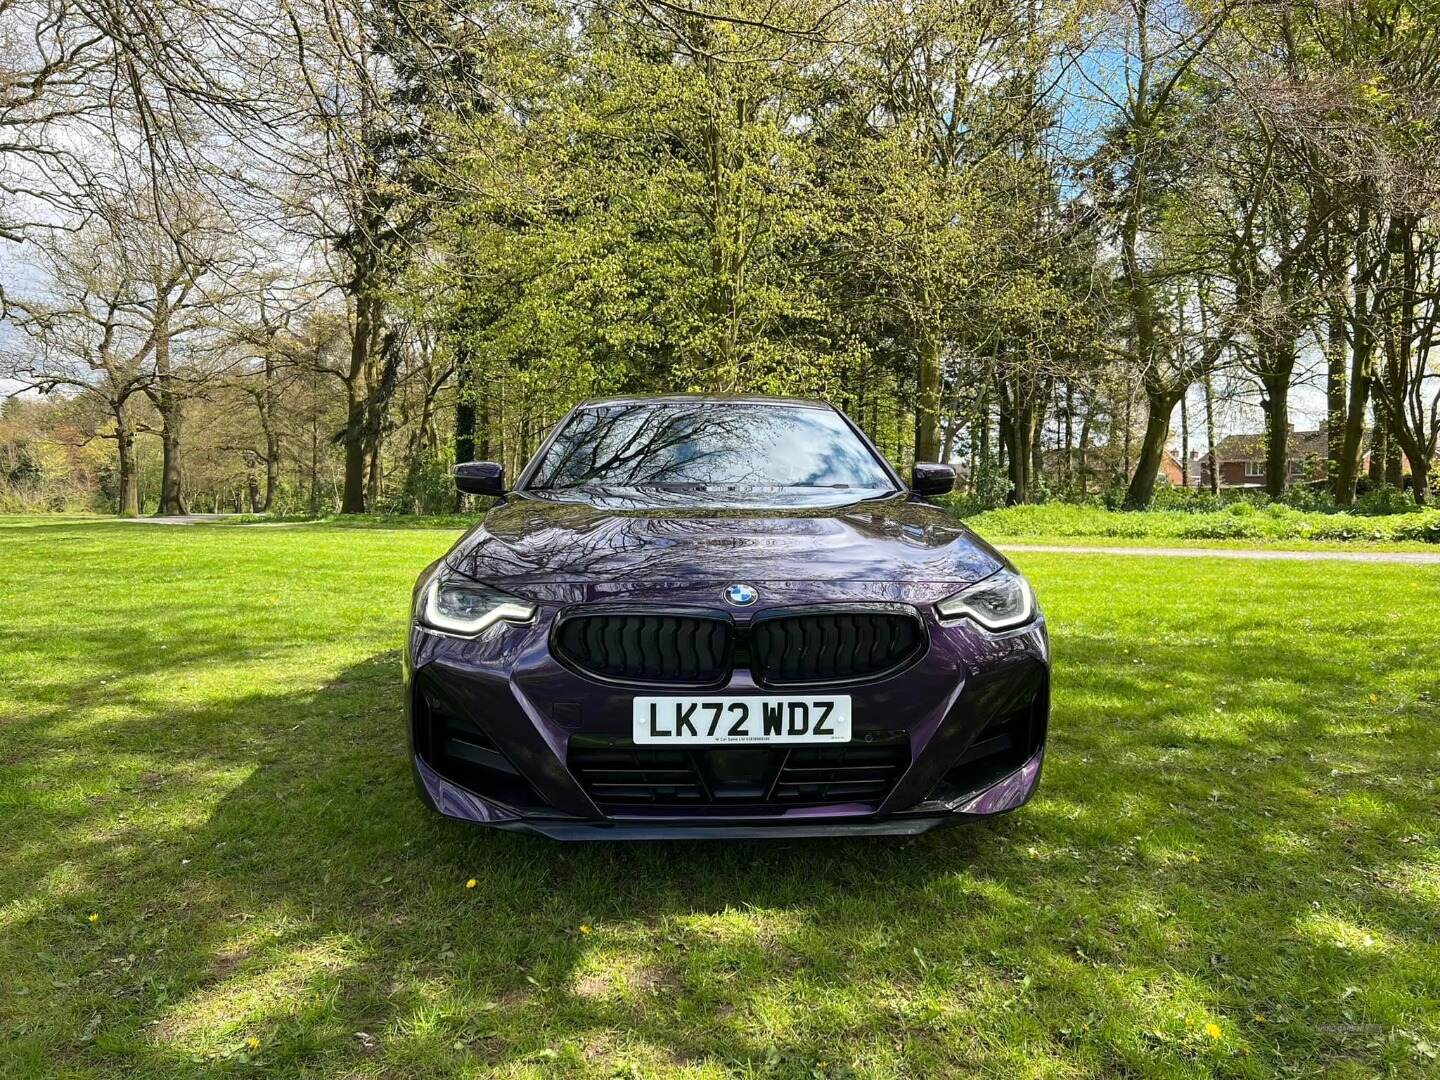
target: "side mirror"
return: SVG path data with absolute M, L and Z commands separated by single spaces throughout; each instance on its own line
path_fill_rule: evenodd
M 922 497 L 936 497 L 948 494 L 952 491 L 955 483 L 955 471 L 952 466 L 938 463 L 918 462 L 913 467 L 911 487 L 914 493 Z
M 469 462 L 455 465 L 453 472 L 456 487 L 461 493 L 499 497 L 505 493 L 503 465 L 493 462 Z

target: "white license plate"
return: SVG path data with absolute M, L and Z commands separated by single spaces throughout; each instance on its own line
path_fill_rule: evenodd
M 851 737 L 851 697 L 839 696 L 635 697 L 633 704 L 633 737 L 636 744 L 693 745 L 847 742 Z

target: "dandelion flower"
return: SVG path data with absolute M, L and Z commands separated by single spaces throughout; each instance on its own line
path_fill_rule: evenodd
M 579 927 L 579 932 L 583 935 L 589 935 L 593 928 L 587 924 L 581 924 Z
M 471 878 L 466 881 L 465 886 L 466 889 L 473 889 L 478 885 L 477 879 Z
M 1222 1035 L 1222 1030 L 1215 1022 L 1208 1022 L 1204 1028 L 1204 1033 L 1210 1038 L 1214 1040 L 1220 1039 Z
M 245 1045 L 247 1049 L 253 1051 L 259 1049 L 261 1042 L 257 1037 L 251 1036 L 245 1040 Z
M 98 923 L 99 919 L 99 913 L 91 913 L 88 917 L 88 921 L 92 923 Z

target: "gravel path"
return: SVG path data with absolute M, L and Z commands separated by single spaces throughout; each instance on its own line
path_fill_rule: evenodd
M 231 517 L 240 516 L 233 514 L 206 514 L 202 513 L 162 517 L 146 516 L 122 518 L 114 518 L 115 521 L 136 524 L 172 525 L 183 526 L 223 521 Z
M 1004 552 L 1027 552 L 1061 554 L 1090 554 L 1135 556 L 1165 558 L 1220 558 L 1252 560 L 1360 562 L 1365 563 L 1398 563 L 1424 565 L 1440 565 L 1440 552 L 1406 552 L 1358 551 L 1201 548 L 1136 547 L 1092 547 L 1072 545 L 1006 544 L 1000 546 Z
M 1440 552 L 1389 552 L 1358 550 L 1354 551 L 1160 547 L 1108 547 L 1073 545 L 1023 544 L 1003 544 L 1000 549 L 1007 552 L 1028 552 L 1052 554 L 1088 554 L 1168 558 L 1207 558 L 1320 562 L 1392 563 L 1420 565 L 1440 565 Z M 192 525 L 222 521 L 237 514 L 191 514 L 186 516 L 125 518 L 113 519 L 138 524 L 175 525 Z M 246 522 L 244 527 L 283 527 L 307 522 Z

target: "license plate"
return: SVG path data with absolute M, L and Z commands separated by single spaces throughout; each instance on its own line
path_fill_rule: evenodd
M 636 744 L 695 745 L 847 742 L 851 737 L 851 701 L 849 696 L 804 697 L 800 696 L 748 696 L 740 697 L 635 697 L 633 704 L 633 737 Z

